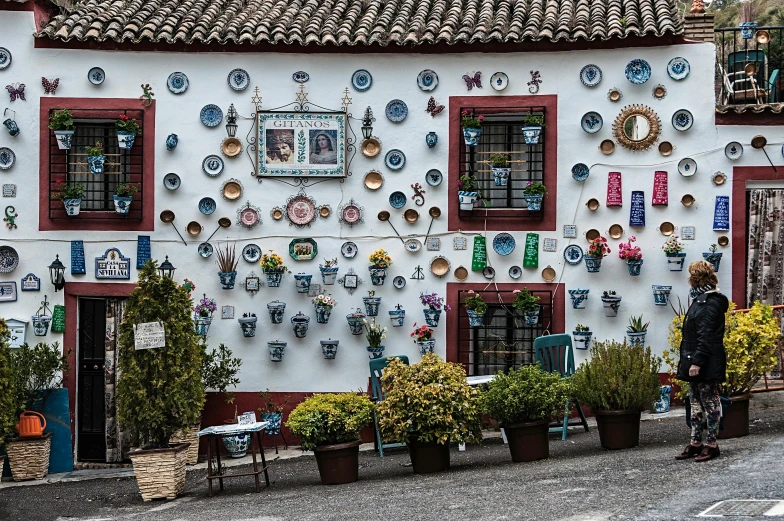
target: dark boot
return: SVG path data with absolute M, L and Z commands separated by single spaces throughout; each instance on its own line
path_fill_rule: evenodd
M 695 446 L 690 443 L 679 455 L 675 456 L 675 460 L 684 460 L 692 458 L 696 456 L 700 455 L 703 450 L 704 445 Z
M 694 459 L 697 462 L 701 462 L 709 460 L 720 456 L 720 451 L 718 446 L 712 447 L 705 445 L 700 455 Z

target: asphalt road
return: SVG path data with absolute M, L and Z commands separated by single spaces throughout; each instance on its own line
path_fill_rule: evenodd
M 707 463 L 677 462 L 672 458 L 686 444 L 688 435 L 682 417 L 643 422 L 640 447 L 622 451 L 607 451 L 600 448 L 597 432 L 572 432 L 565 443 L 553 435 L 549 460 L 514 465 L 500 440 L 489 440 L 482 446 L 469 446 L 467 452 L 452 451 L 452 470 L 436 475 L 413 475 L 405 450 L 380 458 L 371 453 L 360 453 L 360 481 L 336 487 L 321 486 L 313 456 L 274 462 L 270 471 L 272 487 L 253 494 L 251 477 L 226 481 L 225 491 L 208 499 L 204 471 L 189 471 L 185 493 L 175 501 L 142 502 L 133 479 L 97 480 L 0 489 L 0 521 L 50 521 L 70 519 L 156 521 L 202 520 L 308 521 L 429 520 L 437 521 L 530 520 L 540 521 L 671 520 L 691 519 L 715 503 L 727 499 L 784 499 L 784 394 L 754 397 L 750 437 L 721 441 L 722 457 Z

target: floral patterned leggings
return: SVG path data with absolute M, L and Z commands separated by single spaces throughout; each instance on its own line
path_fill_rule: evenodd
M 711 383 L 690 383 L 690 388 L 689 395 L 691 407 L 691 442 L 696 445 L 702 443 L 702 431 L 707 425 L 707 436 L 706 443 L 710 445 L 716 445 L 716 440 L 719 429 L 721 413 L 721 404 L 719 394 L 719 384 Z

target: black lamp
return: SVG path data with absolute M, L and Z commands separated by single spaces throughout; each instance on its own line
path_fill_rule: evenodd
M 235 137 L 236 133 L 238 127 L 236 123 L 238 115 L 233 104 L 231 104 L 227 114 L 227 119 L 226 130 L 229 137 Z
M 166 256 L 165 260 L 158 268 L 159 273 L 162 277 L 173 278 L 174 273 L 176 269 L 174 265 L 168 260 L 168 256 Z
M 50 279 L 56 291 L 63 289 L 65 282 L 64 277 L 64 273 L 66 268 L 59 259 L 59 255 L 57 255 L 56 260 L 51 263 L 48 267 L 50 272 Z
M 372 136 L 372 131 L 373 129 L 372 124 L 375 120 L 372 110 L 370 106 L 368 106 L 365 111 L 363 119 L 363 124 L 361 128 L 363 136 L 366 140 Z

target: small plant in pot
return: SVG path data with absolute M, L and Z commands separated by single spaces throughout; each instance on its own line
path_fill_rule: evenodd
M 495 154 L 490 156 L 489 160 L 488 160 L 491 165 L 495 186 L 507 186 L 511 170 L 509 163 L 509 156 L 505 154 Z
M 383 249 L 378 249 L 369 256 L 370 265 L 368 269 L 369 269 L 372 284 L 378 286 L 383 285 L 387 275 L 389 266 L 392 264 L 392 260 L 389 254 Z
M 483 115 L 477 115 L 467 109 L 463 109 L 461 112 L 461 127 L 463 132 L 464 140 L 466 146 L 475 146 L 478 144 L 482 131 L 482 125 L 485 119 Z
M 643 262 L 643 255 L 640 247 L 633 244 L 636 240 L 636 236 L 630 236 L 628 242 L 621 242 L 619 245 L 619 259 L 626 260 L 629 273 L 632 276 L 639 276 Z
M 377 404 L 378 427 L 383 440 L 389 442 L 396 440 L 407 443 L 414 473 L 427 473 L 447 470 L 450 466 L 449 443 L 481 443 L 479 391 L 467 385 L 465 370 L 461 365 L 444 361 L 436 354 L 430 353 L 423 356 L 421 362 L 408 366 L 399 359 L 392 359 L 381 377 L 385 398 Z
M 460 176 L 460 177 L 457 183 L 458 192 L 457 192 L 460 208 L 463 211 L 472 211 L 477 200 L 481 194 L 477 187 L 477 182 L 476 177 L 468 173 Z
M 261 400 L 261 406 L 258 410 L 261 420 L 270 423 L 265 429 L 265 434 L 273 436 L 277 454 L 277 435 L 282 435 L 281 430 L 282 420 L 284 411 L 291 399 L 291 395 L 285 395 L 277 404 L 268 388 L 264 391 L 259 391 L 259 397 Z M 284 436 L 283 440 L 286 441 Z
M 103 152 L 103 146 L 99 141 L 93 146 L 89 146 L 85 147 L 86 156 L 89 169 L 92 174 L 102 174 L 104 171 L 104 166 L 106 158 Z
M 534 115 L 530 113 L 526 115 L 522 129 L 526 145 L 534 145 L 539 143 L 542 129 L 546 126 L 544 122 L 544 115 Z
M 684 268 L 686 254 L 684 251 L 685 247 L 683 243 L 679 240 L 678 236 L 672 235 L 667 240 L 661 247 L 667 258 L 668 267 L 669 271 L 683 271 L 683 266 Z
M 724 253 L 717 252 L 717 244 L 712 244 L 708 252 L 703 253 L 703 259 L 711 263 L 715 272 L 719 271 L 720 264 L 723 254 Z
M 366 317 L 365 313 L 363 313 L 359 307 L 357 310 L 346 315 L 347 322 L 349 326 L 352 335 L 361 335 L 363 331 L 363 325 Z
M 75 127 L 72 115 L 67 109 L 62 109 L 51 114 L 49 120 L 49 128 L 53 130 L 58 146 L 59 150 L 70 150 L 72 145 L 73 136 L 75 132 Z
M 610 317 L 616 317 L 619 308 L 621 304 L 622 297 L 617 295 L 614 290 L 607 290 L 603 292 L 601 298 L 605 312 L 605 316 Z
M 479 327 L 483 325 L 483 319 L 488 307 L 480 294 L 476 293 L 471 289 L 467 294 L 463 301 L 468 315 L 470 327 Z
M 358 393 L 341 393 L 337 394 L 315 394 L 298 405 L 290 414 L 286 424 L 293 433 L 300 438 L 303 450 L 314 450 L 322 485 L 332 485 L 350 483 L 358 480 L 358 459 L 360 440 L 360 431 L 372 422 L 374 405 L 366 395 Z
M 583 403 L 589 406 L 596 416 L 601 445 L 605 449 L 620 449 L 633 447 L 639 445 L 639 436 L 641 411 L 649 406 L 660 395 L 660 383 L 658 374 L 662 361 L 652 354 L 650 347 L 640 348 L 631 346 L 625 342 L 608 341 L 594 343 L 590 353 L 590 359 L 579 367 L 572 379 L 577 398 Z
M 339 267 L 337 266 L 338 262 L 337 258 L 331 260 L 326 258 L 324 264 L 320 264 L 319 267 L 322 278 L 322 283 L 325 285 L 334 285 L 336 280 Z
M 545 185 L 541 183 L 536 183 L 528 181 L 523 191 L 523 196 L 527 203 L 527 209 L 530 211 L 540 211 L 542 207 L 544 195 L 547 194 L 547 189 Z
M 400 327 L 404 325 L 405 311 L 400 304 L 397 304 L 394 309 L 388 311 L 392 323 L 392 327 Z
M 564 406 L 572 395 L 572 388 L 569 379 L 562 379 L 558 373 L 546 373 L 538 365 L 534 364 L 510 370 L 507 374 L 500 372 L 489 383 L 481 398 L 481 410 L 485 411 L 504 428 L 513 462 L 522 462 L 549 458 L 549 424 L 552 417 L 559 413 L 563 414 Z
M 255 337 L 256 328 L 257 324 L 257 317 L 255 313 L 243 313 L 242 317 L 237 319 L 241 327 L 244 337 Z
M 214 312 L 217 310 L 217 305 L 214 299 L 206 297 L 203 293 L 203 297 L 195 307 L 193 316 L 194 328 L 197 334 L 203 337 L 206 336 L 211 325 Z
M 647 333 L 647 329 L 649 325 L 649 322 L 643 323 L 643 315 L 631 316 L 627 328 L 626 336 L 629 343 L 632 347 L 644 347 Z
M 267 253 L 263 254 L 260 261 L 260 265 L 267 278 L 267 285 L 270 287 L 279 287 L 281 283 L 283 274 L 289 271 L 287 267 L 284 265 L 283 260 L 278 254 L 271 250 Z
M 129 211 L 134 198 L 134 194 L 138 192 L 138 188 L 134 185 L 127 183 L 119 183 L 113 196 L 113 200 L 115 208 L 115 212 L 118 214 L 127 215 Z
M 607 244 L 607 238 L 600 236 L 590 241 L 588 249 L 585 253 L 584 259 L 587 270 L 590 273 L 596 273 L 600 271 L 603 258 L 612 252 Z
M 434 353 L 435 341 L 433 337 L 434 330 L 426 325 L 419 326 L 419 328 L 415 322 L 413 331 L 410 335 L 415 343 L 419 346 L 420 354 L 424 355 L 428 353 Z
M 451 308 L 445 301 L 444 297 L 439 297 L 437 293 L 422 293 L 420 296 L 420 301 L 425 308 L 423 311 L 427 325 L 433 327 L 437 327 L 441 316 L 442 310 L 449 311 Z
M 237 274 L 238 259 L 236 256 L 235 245 L 226 244 L 222 250 L 219 246 L 216 250 L 216 263 L 219 269 L 218 273 L 222 289 L 229 290 L 234 288 Z
M 378 316 L 379 308 L 381 301 L 382 297 L 375 297 L 375 291 L 368 291 L 368 296 L 362 299 L 365 306 L 365 311 L 367 315 L 373 317 Z
M 366 319 L 363 319 L 362 323 L 366 333 L 366 337 L 368 344 L 366 348 L 370 359 L 380 358 L 383 354 L 385 347 L 382 343 L 386 336 L 388 329 L 377 324 L 374 317 L 370 322 Z
M 57 189 L 58 191 L 57 196 L 63 203 L 68 217 L 78 216 L 80 212 L 80 208 L 84 194 L 84 188 L 81 183 L 65 184 L 58 182 Z
M 130 150 L 133 146 L 136 137 L 142 135 L 142 131 L 136 119 L 130 118 L 127 115 L 123 114 L 115 121 L 115 125 L 118 141 L 118 145 L 120 149 Z
M 519 312 L 523 313 L 526 326 L 533 326 L 537 324 L 541 306 L 537 303 L 540 301 L 540 297 L 533 295 L 526 287 L 521 290 L 517 289 L 513 291 L 514 299 L 512 303 L 512 307 Z
M 317 323 L 324 324 L 328 323 L 331 311 L 337 303 L 335 299 L 329 294 L 322 293 L 311 299 L 317 315 Z
M 586 350 L 589 349 L 591 342 L 593 333 L 588 326 L 585 326 L 581 324 L 577 324 L 577 325 L 573 331 L 573 338 L 576 345 L 575 346 L 576 349 Z

